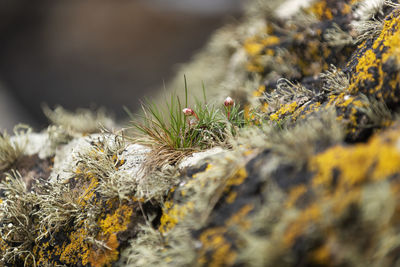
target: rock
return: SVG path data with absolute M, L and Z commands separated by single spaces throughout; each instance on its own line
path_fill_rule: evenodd
M 194 61 L 182 68 L 196 80 L 202 71 L 209 82 L 205 89 L 209 96 L 206 107 L 214 111 L 212 123 L 205 124 L 206 116 L 193 106 L 200 115 L 188 125 L 179 105 L 174 126 L 183 121 L 183 129 L 177 129 L 176 144 L 168 143 L 171 132 L 148 121 L 136 127 L 149 127 L 154 130 L 131 136 L 122 131 L 93 133 L 94 129 L 72 127 L 73 119 L 53 121 L 54 125 L 41 133 L 23 133 L 12 138 L 2 135 L 3 151 L 13 152 L 1 171 L 0 198 L 1 263 L 5 265 L 132 266 L 399 266 L 400 219 L 396 212 L 400 207 L 400 123 L 395 115 L 398 108 L 399 73 L 398 22 L 400 4 L 396 2 L 385 2 L 320 0 L 308 3 L 303 9 L 285 11 L 277 1 L 255 1 L 249 6 L 246 17 L 242 21 L 219 30 L 211 42 Z M 221 104 L 228 94 L 243 106 L 235 121 L 227 115 L 228 107 Z M 191 146 L 183 147 L 184 138 L 190 138 Z M 195 142 L 203 134 L 208 138 Z

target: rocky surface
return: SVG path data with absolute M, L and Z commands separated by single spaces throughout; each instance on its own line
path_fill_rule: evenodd
M 62 110 L 46 111 L 53 124 L 40 134 L 19 130 L 13 138 L 3 133 L 0 142 L 1 156 L 0 253 L 3 266 L 213 266 L 399 266 L 400 218 L 397 213 L 400 208 L 400 125 L 396 114 L 400 100 L 400 6 L 393 1 L 318 0 L 302 2 L 302 8 L 291 9 L 290 5 L 280 6 L 281 1 L 255 1 L 249 4 L 246 18 L 234 25 L 228 25 L 218 31 L 205 49 L 193 61 L 182 68 L 192 85 L 203 80 L 210 99 L 221 103 L 228 94 L 242 105 L 246 123 L 220 147 L 194 153 L 182 160 L 147 169 L 146 159 L 154 147 L 137 144 L 121 132 L 96 132 L 93 123 L 85 125 L 88 114 L 72 116 Z M 92 122 L 109 123 L 103 113 L 91 114 Z M 168 86 L 175 88 L 182 76 Z

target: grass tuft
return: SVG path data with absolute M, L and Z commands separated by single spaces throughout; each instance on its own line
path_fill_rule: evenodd
M 196 99 L 193 108 L 189 108 L 187 83 L 185 77 L 185 106 L 177 95 L 172 94 L 168 103 L 166 103 L 167 110 L 164 112 L 155 104 L 148 101 L 142 105 L 143 114 L 141 120 L 133 120 L 133 128 L 137 130 L 134 140 L 138 143 L 151 147 L 153 149 L 147 157 L 146 166 L 160 167 L 165 163 L 173 165 L 178 162 L 184 157 L 196 151 L 204 150 L 219 145 L 224 146 L 228 135 L 236 134 L 238 127 L 242 127 L 245 123 L 243 112 L 236 103 L 224 106 L 222 102 L 220 107 L 207 103 L 205 96 L 203 101 Z

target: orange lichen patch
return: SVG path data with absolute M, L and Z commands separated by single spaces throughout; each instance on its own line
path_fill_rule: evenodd
M 400 131 L 395 129 L 378 136 L 374 136 L 367 144 L 357 144 L 349 147 L 341 146 L 336 146 L 316 156 L 311 160 L 310 169 L 316 173 L 313 182 L 313 187 L 323 187 L 330 188 L 334 180 L 339 188 L 345 188 L 349 189 L 359 185 L 369 180 L 375 180 L 384 179 L 392 175 L 400 172 L 400 154 L 395 145 L 400 135 Z
M 352 9 L 352 6 L 349 4 L 344 3 L 342 9 L 342 14 L 346 15 L 350 13 L 351 13 Z
M 317 204 L 313 204 L 308 207 L 299 214 L 295 220 L 291 222 L 287 228 L 283 237 L 283 244 L 287 247 L 291 247 L 297 238 L 302 235 L 307 227 L 311 227 L 314 224 L 320 219 L 321 215 L 321 209 Z
M 226 239 L 225 235 L 227 232 L 226 228 L 222 227 L 216 227 L 214 228 L 206 229 L 200 234 L 199 240 L 202 244 L 199 254 L 198 263 L 204 265 L 215 267 L 224 266 L 231 266 L 235 261 L 237 256 L 236 252 L 232 250 L 232 244 Z
M 128 225 L 131 221 L 133 211 L 132 207 L 126 204 L 121 204 L 114 212 L 109 214 L 103 219 L 99 219 L 98 225 L 101 229 L 96 239 L 101 241 L 105 245 L 102 247 L 93 247 L 90 253 L 89 261 L 92 266 L 100 267 L 103 266 L 111 266 L 111 263 L 117 260 L 119 253 L 118 251 L 119 243 L 117 239 L 117 234 L 124 231 L 128 230 Z
M 76 266 L 81 262 L 84 265 L 88 264 L 90 252 L 91 247 L 85 240 L 88 234 L 86 230 L 83 227 L 69 233 L 69 237 L 70 243 L 66 245 L 65 243 L 59 248 L 54 251 L 55 255 L 60 255 L 60 259 L 63 263 Z
M 186 203 L 181 205 L 175 204 L 169 201 L 166 201 L 164 209 L 163 214 L 161 218 L 161 223 L 159 227 L 159 231 L 162 233 L 166 233 L 167 232 L 174 228 L 179 221 L 194 210 L 194 203 L 190 201 Z
M 305 185 L 300 185 L 291 189 L 289 193 L 288 199 L 285 204 L 287 208 L 290 208 L 294 206 L 299 198 L 307 192 L 307 189 Z
M 104 243 L 106 247 L 91 251 L 89 259 L 91 266 L 98 267 L 111 266 L 111 263 L 117 260 L 119 255 L 118 249 L 119 245 L 116 234 L 110 234 Z
M 400 65 L 400 38 L 399 34 L 400 26 L 400 10 L 394 10 L 391 15 L 385 19 L 383 28 L 380 35 L 374 40 L 372 47 L 366 49 L 366 51 L 357 58 L 357 64 L 354 71 L 349 88 L 350 92 L 355 93 L 359 92 L 389 101 L 397 103 L 399 100 L 398 92 L 400 89 L 400 73 L 394 69 Z M 360 45 L 360 49 L 368 43 L 365 42 Z M 387 71 L 391 69 L 393 71 Z

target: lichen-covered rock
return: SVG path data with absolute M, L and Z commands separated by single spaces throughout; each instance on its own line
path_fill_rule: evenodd
M 137 144 L 121 132 L 95 132 L 97 123 L 111 122 L 102 114 L 95 115 L 84 111 L 79 117 L 60 109 L 54 111 L 46 110 L 53 124 L 44 132 L 19 131 L 13 138 L 3 133 L 0 138 L 0 265 L 5 266 L 345 266 L 399 266 L 400 218 L 397 214 L 400 209 L 400 123 L 396 115 L 400 103 L 399 32 L 400 5 L 395 1 L 316 0 L 303 2 L 303 8 L 285 11 L 291 4 L 281 5 L 280 1 L 255 1 L 250 3 L 243 20 L 218 31 L 204 51 L 183 69 L 190 81 L 203 78 L 211 101 L 222 102 L 222 96 L 230 95 L 243 106 L 244 126 L 229 133 L 222 147 L 194 153 L 180 160 L 167 161 L 161 166 L 149 166 L 148 157 L 156 157 L 153 147 Z M 87 117 L 93 120 L 89 126 L 84 123 Z

